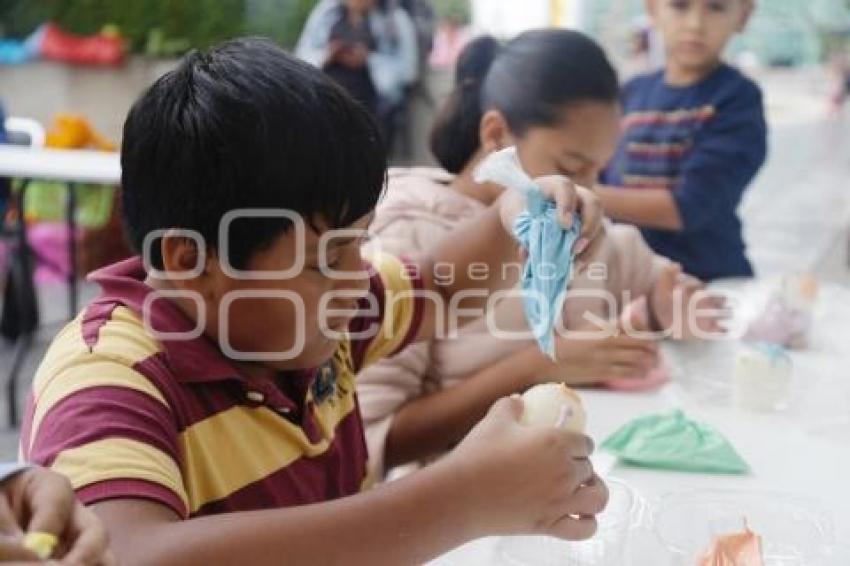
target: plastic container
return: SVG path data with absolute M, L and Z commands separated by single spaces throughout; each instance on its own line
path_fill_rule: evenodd
M 811 566 L 846 566 L 850 565 L 850 546 L 840 545 L 833 545 L 824 548 L 822 552 L 818 554 Z
M 731 405 L 732 399 L 732 377 L 734 370 L 738 345 L 736 341 L 721 339 L 722 340 L 669 342 L 662 346 L 665 357 L 671 366 L 673 381 L 681 387 L 688 400 L 700 406 L 714 407 Z
M 598 518 L 598 531 L 592 539 L 580 542 L 572 542 L 544 536 L 525 536 L 505 537 L 498 543 L 497 554 L 500 565 L 507 566 L 622 566 L 625 562 L 628 543 L 628 535 L 632 526 L 639 521 L 642 509 L 642 503 L 632 488 L 623 482 L 609 478 L 605 480 L 610 492 L 609 504 L 604 512 Z
M 656 533 L 669 554 L 671 566 L 693 566 L 717 536 L 743 531 L 745 519 L 751 531 L 761 536 L 766 566 L 811 566 L 822 555 L 832 542 L 832 528 L 829 520 L 812 501 L 776 493 L 756 493 L 727 490 L 695 490 L 671 494 L 662 498 L 657 508 L 654 519 Z
M 734 385 L 733 396 L 736 406 L 747 411 L 762 412 L 770 412 L 787 410 L 793 398 L 792 391 L 793 362 L 785 349 L 777 345 L 764 343 L 742 346 L 737 355 L 733 380 Z

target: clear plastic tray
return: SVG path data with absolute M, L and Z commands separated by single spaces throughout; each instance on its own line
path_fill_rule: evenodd
M 833 545 L 824 548 L 822 552 L 817 555 L 816 559 L 812 562 L 811 566 L 846 566 L 850 565 L 850 546 L 838 545 Z
M 505 537 L 498 543 L 497 554 L 500 564 L 506 566 L 621 566 L 624 562 L 630 528 L 639 520 L 643 507 L 642 502 L 631 487 L 621 481 L 609 478 L 605 480 L 610 492 L 609 503 L 605 510 L 598 518 L 598 532 L 592 539 L 580 542 L 571 542 L 544 536 L 523 536 Z
M 696 490 L 671 494 L 662 498 L 654 515 L 655 531 L 671 556 L 671 565 L 693 566 L 700 555 L 708 549 L 717 536 L 743 531 L 745 520 L 752 531 L 761 536 L 766 566 L 811 566 L 832 542 L 832 527 L 826 515 L 811 501 L 782 494 L 719 490 Z

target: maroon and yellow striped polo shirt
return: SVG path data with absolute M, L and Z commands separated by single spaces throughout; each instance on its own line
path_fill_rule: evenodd
M 101 285 L 102 295 L 58 334 L 38 369 L 22 432 L 21 449 L 24 459 L 49 467 L 69 477 L 81 500 L 87 504 L 114 498 L 145 498 L 167 505 L 183 518 L 215 513 L 280 507 L 324 501 L 356 493 L 367 483 L 367 453 L 354 384 L 354 374 L 368 364 L 402 349 L 417 333 L 422 311 L 421 300 L 410 293 L 422 282 L 406 265 L 391 256 L 380 256 L 370 286 L 378 305 L 378 316 L 353 318 L 350 332 L 381 325 L 375 337 L 343 340 L 331 361 L 321 368 L 281 375 L 279 381 L 246 377 L 223 355 L 215 344 L 203 336 L 193 340 L 154 340 L 146 331 L 139 313 L 152 289 L 144 284 L 145 272 L 138 257 L 103 269 L 89 277 Z M 150 304 L 150 326 L 161 332 L 187 332 L 194 326 L 172 302 L 160 299 Z

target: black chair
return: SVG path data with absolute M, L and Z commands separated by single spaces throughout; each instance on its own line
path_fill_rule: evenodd
M 3 291 L 4 300 L 0 317 L 0 335 L 14 343 L 13 359 L 8 372 L 5 385 L 8 407 L 8 420 L 10 427 L 17 427 L 20 421 L 17 404 L 18 388 L 18 379 L 39 327 L 39 313 L 37 295 L 33 277 L 33 264 L 31 252 L 27 244 L 26 223 L 24 217 L 24 198 L 28 181 L 24 180 L 18 192 L 6 191 L 9 212 L 6 219 L 0 219 L 0 235 L 8 249 L 8 262 Z M 29 146 L 44 144 L 44 131 L 38 123 L 32 120 L 17 118 L 8 118 L 5 123 L 9 143 Z M 1 184 L 4 180 L 8 188 L 9 180 L 0 179 Z

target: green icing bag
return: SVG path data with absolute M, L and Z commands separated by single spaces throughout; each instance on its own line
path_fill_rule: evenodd
M 626 424 L 603 442 L 602 448 L 619 457 L 621 461 L 631 465 L 648 468 L 692 472 L 723 474 L 747 474 L 750 468 L 724 436 L 708 425 L 691 420 L 682 411 L 678 410 L 668 414 L 641 417 Z

